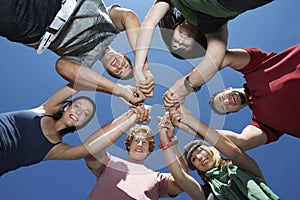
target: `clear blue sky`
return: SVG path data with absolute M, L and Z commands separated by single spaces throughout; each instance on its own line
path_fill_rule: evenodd
M 0 104 L 0 112 L 28 109 L 38 106 L 57 90 L 67 83 L 55 72 L 55 62 L 59 57 L 49 51 L 39 56 L 34 50 L 19 44 L 10 42 L 4 38 L 0 38 L 1 65 L 0 74 L 1 95 Z M 85 199 L 93 187 L 96 181 L 85 165 L 83 160 L 75 161 L 48 161 L 28 167 L 24 167 L 0 177 L 0 194 L 2 200 L 17 200 L 21 199 L 28 200 L 80 200 Z M 276 0 L 268 5 L 241 15 L 229 23 L 230 36 L 227 48 L 257 47 L 267 51 L 273 51 L 277 52 L 299 43 L 300 29 L 299 23 L 300 19 L 299 9 L 300 5 L 299 1 L 291 0 Z M 298 180 L 300 176 L 297 172 L 299 163 L 300 140 L 289 136 L 283 136 L 278 142 L 263 146 L 248 152 L 259 164 L 269 185 L 282 199 L 289 200 L 299 199 L 300 194 L 300 184 Z M 225 118 L 219 117 L 211 113 L 208 104 L 210 93 L 214 92 L 219 88 L 226 86 L 240 87 L 244 82 L 242 75 L 227 68 L 212 80 L 198 94 L 189 96 L 186 102 L 186 106 L 193 110 L 194 115 L 199 117 L 202 121 L 216 128 L 230 129 L 239 132 L 246 126 L 251 119 L 251 113 L 248 108 L 238 113 L 230 115 Z M 171 84 L 183 74 L 190 70 L 193 65 L 200 60 L 186 61 L 179 61 L 171 57 L 157 34 L 153 42 L 153 47 L 148 56 L 157 84 L 154 98 L 148 99 L 146 103 L 153 105 L 152 121 L 150 125 L 156 133 L 156 116 L 164 113 L 162 106 L 162 95 Z M 115 97 L 105 94 L 91 92 L 87 94 L 95 98 L 97 105 L 97 116 L 89 126 L 78 133 L 70 134 L 64 138 L 64 142 L 74 145 L 81 143 L 84 138 L 100 126 L 107 123 L 129 108 Z M 148 0 L 105 0 L 107 6 L 116 3 L 135 10 L 141 21 L 154 1 Z M 167 171 L 161 152 L 156 148 L 152 156 L 148 157 L 147 165 L 156 170 Z M 127 53 L 132 58 L 124 33 L 119 35 L 112 46 Z M 126 158 L 126 152 L 123 144 L 124 136 L 109 151 L 113 154 Z M 181 147 L 194 138 L 184 133 L 177 132 Z M 103 74 L 103 69 L 99 61 L 93 69 Z M 175 199 L 189 199 L 187 195 L 181 194 Z M 133 81 L 123 81 L 124 84 L 133 84 Z

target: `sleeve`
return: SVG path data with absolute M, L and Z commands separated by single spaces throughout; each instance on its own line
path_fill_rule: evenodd
M 243 48 L 249 53 L 250 57 L 250 60 L 248 64 L 240 70 L 239 71 L 244 74 L 250 73 L 252 71 L 256 69 L 256 67 L 259 67 L 261 63 L 265 61 L 268 57 L 268 53 L 261 50 L 257 48 Z
M 267 136 L 267 140 L 266 144 L 276 141 L 281 137 L 284 133 L 278 131 L 266 125 L 264 125 L 264 124 L 254 120 L 255 121 L 253 121 L 248 124 L 256 127 L 262 130 Z
M 109 164 L 111 160 L 111 156 L 108 152 L 104 162 L 101 164 L 99 168 L 92 170 L 91 171 L 97 178 L 98 179 L 101 175 L 104 170 Z
M 158 188 L 159 192 L 159 197 L 161 198 L 170 197 L 169 193 L 168 192 L 168 182 L 171 175 L 170 173 L 157 173 Z

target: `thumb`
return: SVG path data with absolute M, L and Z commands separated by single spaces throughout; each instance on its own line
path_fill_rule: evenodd
M 162 119 L 162 117 L 160 116 L 158 116 L 157 119 L 160 123 Z

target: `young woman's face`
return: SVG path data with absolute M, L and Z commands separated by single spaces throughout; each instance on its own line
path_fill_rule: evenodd
M 72 127 L 72 126 L 79 127 L 85 123 L 89 120 L 90 120 L 91 116 L 92 115 L 94 111 L 94 107 L 92 103 L 89 100 L 85 99 L 78 99 L 78 100 L 72 103 L 67 109 L 63 115 L 66 120 L 67 126 Z
M 200 146 L 200 147 L 193 151 L 193 152 L 190 158 L 193 165 L 200 171 L 206 172 L 207 171 L 211 169 L 215 166 L 215 162 L 212 156 L 212 155 L 207 148 Z
M 183 50 L 183 51 L 187 52 L 191 51 L 195 42 L 196 42 L 195 39 L 197 31 L 194 26 L 189 25 L 185 20 L 183 23 L 179 25 L 175 28 L 172 40 L 172 44 L 171 46 L 173 51 Z
M 129 147 L 129 154 L 131 158 L 131 160 L 140 161 L 141 161 L 145 160 L 148 155 L 150 154 L 149 147 L 149 143 L 147 139 L 146 138 L 146 133 L 142 132 L 137 132 L 139 133 L 136 133 L 134 138 L 131 143 Z

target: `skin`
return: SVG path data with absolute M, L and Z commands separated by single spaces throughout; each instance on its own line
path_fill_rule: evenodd
M 190 74 L 190 79 L 191 83 L 195 86 L 200 86 L 213 77 L 217 72 L 223 61 L 225 55 L 228 36 L 227 24 L 224 25 L 214 32 L 205 34 L 208 44 L 206 53 L 202 61 L 190 72 L 176 82 L 164 95 L 164 107 L 169 108 L 176 105 L 176 103 L 183 102 L 185 97 L 190 93 L 184 86 L 183 81 L 186 76 Z M 154 88 L 151 87 L 148 82 L 143 82 L 148 79 L 145 70 L 144 65 L 154 32 L 155 28 L 158 23 L 164 16 L 170 8 L 169 4 L 165 2 L 156 1 L 152 6 L 143 21 L 141 25 L 141 29 L 139 35 L 137 39 L 135 60 L 134 75 L 136 86 L 144 92 L 144 90 L 148 89 L 147 91 Z
M 186 20 L 184 22 L 179 25 L 175 28 L 172 40 L 172 50 L 175 51 L 181 49 L 182 49 L 187 52 L 188 52 L 191 50 L 194 43 L 197 32 L 196 26 L 195 26 L 191 24 Z
M 43 160 L 70 160 L 79 159 L 99 151 L 100 146 L 103 142 L 97 138 L 105 131 L 109 132 L 113 128 L 115 123 L 126 123 L 143 122 L 148 120 L 150 111 L 143 105 L 139 105 L 118 117 L 117 119 L 105 126 L 107 128 L 100 128 L 88 137 L 82 144 L 75 146 L 71 146 L 65 143 L 61 143 L 54 146 L 44 158 Z M 80 126 L 90 117 L 93 108 L 90 102 L 86 100 L 82 99 L 69 106 L 65 108 L 65 112 L 60 120 L 55 120 L 49 117 L 43 117 L 41 122 L 41 126 L 44 133 L 47 139 L 51 142 L 56 143 L 62 140 L 62 136 L 59 135 L 59 131 L 64 128 L 76 125 Z M 41 113 L 47 115 L 52 115 L 56 113 L 67 99 L 78 92 L 71 84 L 69 84 L 58 91 L 53 95 L 44 103 L 40 106 L 31 110 L 34 112 Z
M 169 112 L 170 119 L 175 126 L 191 134 L 201 136 L 214 145 L 220 152 L 226 156 L 236 164 L 240 168 L 251 173 L 255 176 L 264 181 L 261 171 L 255 161 L 242 151 L 227 138 L 215 130 L 208 127 L 204 124 L 196 119 L 185 109 L 173 109 Z M 170 171 L 179 185 L 192 199 L 206 199 L 204 193 L 202 186 L 191 176 L 186 172 L 182 166 L 178 161 L 178 158 L 183 154 L 178 154 L 175 149 L 178 149 L 177 145 L 174 145 L 164 151 L 164 154 L 166 162 Z M 214 161 L 205 148 L 194 151 L 191 157 L 191 160 L 197 169 L 205 171 L 211 169 L 214 165 Z M 165 131 L 159 131 L 159 136 L 161 140 L 166 140 L 163 138 L 173 137 L 172 134 L 168 133 Z M 163 128 L 165 124 L 161 121 L 160 126 Z
M 82 65 L 78 62 L 70 59 L 64 58 L 60 58 L 56 63 L 56 69 L 59 74 L 65 79 L 71 83 L 86 88 L 100 92 L 111 94 L 117 96 L 130 105 L 136 105 L 140 103 L 145 101 L 145 95 L 141 92 L 133 87 L 127 86 L 122 85 L 114 82 L 108 79 L 94 71 Z M 110 15 L 111 18 L 116 27 L 121 31 L 126 31 L 129 43 L 133 50 L 134 50 L 136 40 L 138 33 L 138 29 L 140 26 L 139 21 L 135 13 L 128 9 L 116 7 L 112 8 Z M 126 76 L 130 71 L 129 64 L 127 60 L 125 60 L 124 55 L 120 53 L 115 51 L 109 47 L 106 51 L 104 56 L 99 59 L 104 61 L 104 67 L 109 70 L 116 71 L 117 75 Z
M 108 141 L 106 142 L 102 142 L 101 146 L 100 147 L 102 150 L 92 156 L 89 156 L 85 158 L 86 163 L 89 169 L 92 170 L 98 169 L 101 166 L 107 155 L 105 151 L 105 149 L 115 142 L 117 141 L 128 128 L 134 124 L 135 123 L 129 123 L 131 124 L 126 124 L 126 126 L 120 130 L 120 129 L 112 131 L 108 133 L 104 133 L 99 139 L 103 141 Z M 145 159 L 150 155 L 149 144 L 149 143 L 146 138 L 146 134 L 142 132 L 140 132 L 136 134 L 136 135 L 129 146 L 128 159 L 128 161 L 139 164 L 144 164 Z M 171 176 L 168 181 L 168 193 L 171 195 L 176 195 L 182 192 L 182 190 L 175 182 L 174 178 Z M 142 176 L 141 179 L 142 181 Z
M 225 114 L 227 112 L 237 112 L 248 104 L 247 103 L 246 101 L 243 105 L 240 95 L 241 95 L 245 96 L 244 89 L 239 89 L 227 88 L 222 92 L 218 93 L 214 98 L 213 103 L 214 101 L 214 107 L 218 113 L 223 113 Z
M 132 67 L 126 58 L 125 58 L 123 53 L 120 53 L 114 50 L 110 47 L 108 47 L 103 56 L 100 60 L 105 68 L 106 71 L 112 74 L 117 77 L 122 78 L 126 77 L 130 74 L 131 74 L 133 70 Z
M 211 169 L 215 166 L 215 161 L 212 156 L 209 152 L 207 148 L 201 147 L 200 147 L 194 151 L 191 156 L 191 160 L 193 165 L 200 171 L 207 171 Z

